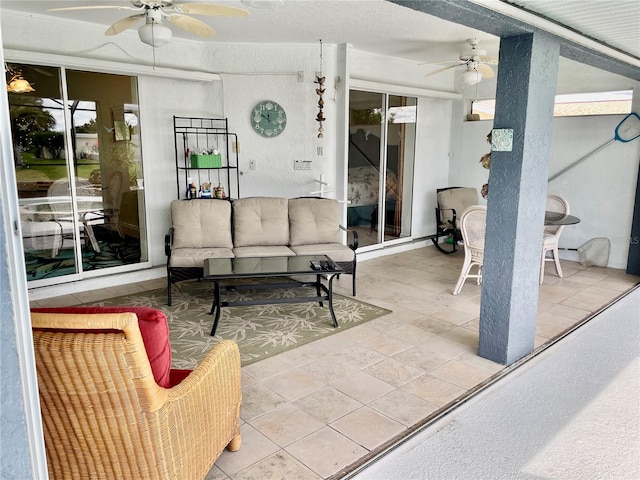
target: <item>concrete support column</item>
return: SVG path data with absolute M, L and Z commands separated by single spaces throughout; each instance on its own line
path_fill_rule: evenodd
M 626 273 L 634 275 L 640 275 L 640 171 L 639 169 L 636 191 L 633 217 L 632 218 L 632 222 Z
M 635 198 L 634 209 L 631 228 L 626 272 L 633 275 L 640 275 L 640 166 L 638 171 Z M 640 112 L 640 82 L 636 82 L 634 89 L 631 112 Z M 640 140 L 635 140 L 633 147 L 638 153 L 635 157 L 640 158 Z M 632 147 L 629 143 L 628 147 Z
M 492 151 L 490 174 L 479 336 L 479 355 L 496 362 L 508 365 L 533 351 L 535 332 L 543 230 L 548 174 L 548 161 L 551 141 L 553 113 L 560 45 L 558 40 L 544 33 L 535 33 L 501 38 L 494 127 L 494 141 L 497 136 L 496 129 L 512 130 L 513 138 L 511 151 Z

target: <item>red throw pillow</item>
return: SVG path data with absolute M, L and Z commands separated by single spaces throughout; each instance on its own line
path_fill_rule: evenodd
M 175 386 L 182 382 L 187 376 L 189 376 L 192 371 L 193 370 L 175 369 L 171 369 L 170 374 L 170 383 L 171 387 Z
M 133 307 L 119 306 L 115 307 L 103 306 L 82 306 L 78 307 L 54 307 L 32 308 L 32 312 L 49 313 L 90 314 L 113 313 L 135 313 L 138 318 L 138 323 L 154 377 L 159 386 L 166 388 L 171 387 L 170 370 L 172 360 L 168 326 L 166 315 L 160 310 L 148 307 Z

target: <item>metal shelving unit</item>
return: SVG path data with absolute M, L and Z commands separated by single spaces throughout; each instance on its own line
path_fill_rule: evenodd
M 201 198 L 200 186 L 206 182 L 211 183 L 211 190 L 218 186 L 224 187 L 226 199 L 240 198 L 238 168 L 239 160 L 236 146 L 238 142 L 236 134 L 229 132 L 227 119 L 185 117 L 173 116 L 174 132 L 177 187 L 177 199 L 194 198 L 189 196 L 189 178 L 197 187 L 197 198 Z M 214 149 L 221 155 L 221 167 L 193 167 L 190 158 L 191 153 L 200 153 Z

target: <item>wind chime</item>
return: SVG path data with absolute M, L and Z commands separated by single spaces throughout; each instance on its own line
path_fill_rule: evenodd
M 320 38 L 320 70 L 316 75 L 314 83 L 319 84 L 315 91 L 319 98 L 318 101 L 318 105 L 319 111 L 316 117 L 316 120 L 319 124 L 317 138 L 317 156 L 323 156 L 324 134 L 323 122 L 325 121 L 323 110 L 324 104 L 323 95 L 325 91 L 324 85 L 325 79 L 323 75 L 323 56 L 322 41 Z

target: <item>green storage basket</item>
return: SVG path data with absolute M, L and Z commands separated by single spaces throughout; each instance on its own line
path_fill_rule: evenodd
M 222 165 L 222 161 L 221 154 L 195 154 L 191 153 L 190 158 L 191 168 L 220 168 Z

